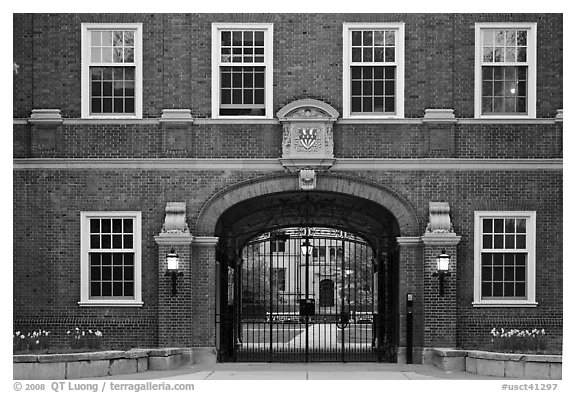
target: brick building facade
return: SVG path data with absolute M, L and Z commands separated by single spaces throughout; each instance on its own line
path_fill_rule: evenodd
M 14 14 L 13 178 L 14 196 L 14 330 L 48 329 L 63 341 L 65 331 L 77 326 L 101 329 L 110 346 L 187 346 L 222 355 L 226 340 L 222 320 L 226 304 L 227 268 L 234 268 L 244 242 L 252 235 L 304 224 L 298 210 L 306 193 L 322 207 L 309 223 L 364 234 L 390 277 L 386 307 L 396 362 L 406 361 L 406 293 L 414 294 L 413 356 L 418 362 L 431 346 L 473 348 L 489 345 L 491 328 L 545 328 L 551 347 L 562 348 L 562 129 L 563 53 L 561 14 Z M 173 249 L 179 254 L 182 276 L 178 278 L 178 294 L 172 297 L 165 256 Z M 445 294 L 439 296 L 436 259 L 443 251 L 450 256 L 450 277 L 445 277 Z M 301 126 L 313 132 L 312 148 L 297 147 L 306 142 Z M 107 265 L 118 267 L 123 274 L 106 278 Z M 277 209 L 285 197 L 284 214 Z

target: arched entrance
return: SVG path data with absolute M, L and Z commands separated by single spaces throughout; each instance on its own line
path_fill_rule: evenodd
M 355 179 L 323 173 L 318 176 L 316 190 L 300 192 L 297 178 L 293 175 L 276 176 L 240 184 L 218 194 L 204 206 L 195 229 L 219 238 L 216 255 L 218 261 L 216 327 L 218 356 L 221 361 L 247 360 L 258 361 L 395 361 L 395 349 L 398 345 L 398 252 L 395 239 L 399 236 L 411 236 L 418 232 L 418 223 L 408 203 L 390 189 Z M 279 339 L 279 331 L 286 332 L 286 320 L 296 312 L 298 318 L 292 318 L 302 335 L 311 332 L 310 326 L 318 323 L 300 302 L 314 301 L 313 314 L 320 310 L 320 274 L 315 281 L 298 282 L 301 291 L 283 308 L 273 299 L 263 306 L 254 300 L 268 297 L 281 286 L 293 285 L 274 257 L 283 246 L 298 249 L 305 237 L 319 244 L 322 238 L 309 235 L 318 228 L 340 234 L 332 240 L 355 239 L 369 257 L 369 272 L 365 267 L 367 263 L 358 261 L 362 258 L 353 258 L 353 262 L 363 267 L 363 274 L 371 279 L 354 283 L 354 288 L 362 286 L 369 295 L 363 303 L 341 305 L 351 287 L 344 284 L 346 275 L 359 275 L 358 270 L 338 267 L 338 249 L 316 250 L 316 259 L 331 260 L 333 254 L 335 264 L 325 264 L 324 289 L 326 295 L 328 281 L 333 281 L 335 307 L 324 306 L 324 313 L 319 314 L 324 324 L 341 325 L 347 318 L 356 325 L 358 321 L 366 325 L 361 342 L 369 356 L 357 357 L 348 349 L 335 352 L 325 349 L 326 356 L 316 356 L 304 348 L 311 340 L 300 340 L 301 344 L 289 356 L 280 348 L 279 341 L 288 339 L 284 333 Z M 257 249 L 265 255 L 263 279 L 269 289 L 250 288 L 246 283 L 249 259 L 247 252 Z M 262 324 L 257 330 L 260 337 L 248 339 L 246 320 L 259 313 L 257 322 L 253 317 L 252 323 Z M 251 358 L 242 358 L 247 342 L 255 349 L 257 342 L 268 349 L 257 356 L 253 350 Z M 352 332 L 348 329 L 348 341 L 342 340 L 343 334 L 338 335 L 340 344 L 352 341 Z M 282 246 L 278 239 L 279 234 L 286 237 Z M 279 317 L 283 319 L 282 330 L 278 328 Z M 308 259 L 315 259 L 313 248 Z M 311 269 L 308 274 L 320 273 Z M 301 288 L 309 288 L 308 295 Z

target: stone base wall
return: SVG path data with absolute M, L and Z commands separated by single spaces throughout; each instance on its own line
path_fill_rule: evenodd
M 42 380 L 87 378 L 144 372 L 150 370 L 157 370 L 161 371 L 179 368 L 193 362 L 193 353 L 190 349 L 174 348 L 165 348 L 163 349 L 136 349 L 128 351 L 109 351 L 82 353 L 43 355 L 14 355 L 13 360 L 13 379 L 18 380 L 29 380 L 38 379 Z
M 427 363 L 446 371 L 466 371 L 472 373 L 483 375 L 509 378 L 530 379 L 541 379 L 562 380 L 562 355 L 541 355 L 498 353 L 481 351 L 474 351 L 458 350 L 442 348 L 431 348 L 428 352 L 431 356 L 427 356 Z

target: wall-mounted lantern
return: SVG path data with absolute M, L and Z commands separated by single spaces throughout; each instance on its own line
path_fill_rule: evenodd
M 437 267 L 437 271 L 431 275 L 439 278 L 439 289 L 440 297 L 444 295 L 444 277 L 449 277 L 452 275 L 449 271 L 450 255 L 446 254 L 445 250 L 443 249 L 440 255 L 437 256 L 436 261 Z
M 164 276 L 171 276 L 172 290 L 172 296 L 175 296 L 177 293 L 177 276 L 183 276 L 183 272 L 179 272 L 179 264 L 180 260 L 179 256 L 175 251 L 173 247 L 170 252 L 166 256 L 167 266 L 167 270 Z

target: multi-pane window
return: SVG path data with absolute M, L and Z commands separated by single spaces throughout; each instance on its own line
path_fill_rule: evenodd
M 125 25 L 92 25 L 83 25 L 84 41 L 85 47 L 83 51 L 83 70 L 86 80 L 83 84 L 83 114 L 87 116 L 98 117 L 118 116 L 123 117 L 136 117 L 141 115 L 140 103 L 141 85 L 140 87 L 141 49 L 140 25 L 135 24 Z
M 267 24 L 245 25 L 229 25 L 213 24 L 213 53 L 216 57 L 213 72 L 213 112 L 218 116 L 250 116 L 271 117 L 271 98 L 272 44 L 271 40 L 272 26 Z
M 356 116 L 379 117 L 383 116 L 398 117 L 403 117 L 403 91 L 404 81 L 403 56 L 404 52 L 403 45 L 404 34 L 403 25 L 399 24 L 387 25 L 367 25 L 345 24 L 344 29 L 345 54 L 344 69 L 344 75 L 345 115 L 350 116 Z
M 527 260 L 526 239 L 526 218 L 482 218 L 482 280 L 481 295 L 483 299 L 490 298 L 526 298 L 526 264 Z
M 492 26 L 486 24 L 477 26 L 477 55 L 479 59 L 477 73 L 477 109 L 478 115 L 523 116 L 533 115 L 533 106 L 535 102 L 535 54 L 535 26 Z
M 535 212 L 476 212 L 476 253 L 477 275 L 476 280 L 477 288 L 475 301 L 479 303 L 486 302 L 515 301 L 530 302 L 534 300 L 534 270 L 535 246 L 534 242 L 535 230 Z
M 83 212 L 81 224 L 82 237 L 81 244 L 82 277 L 81 288 L 81 305 L 104 305 L 113 304 L 141 305 L 140 272 L 140 236 L 141 216 L 139 212 Z
M 88 252 L 90 264 L 90 289 L 89 298 L 111 297 L 122 298 L 134 298 L 134 218 L 90 218 L 90 248 Z

